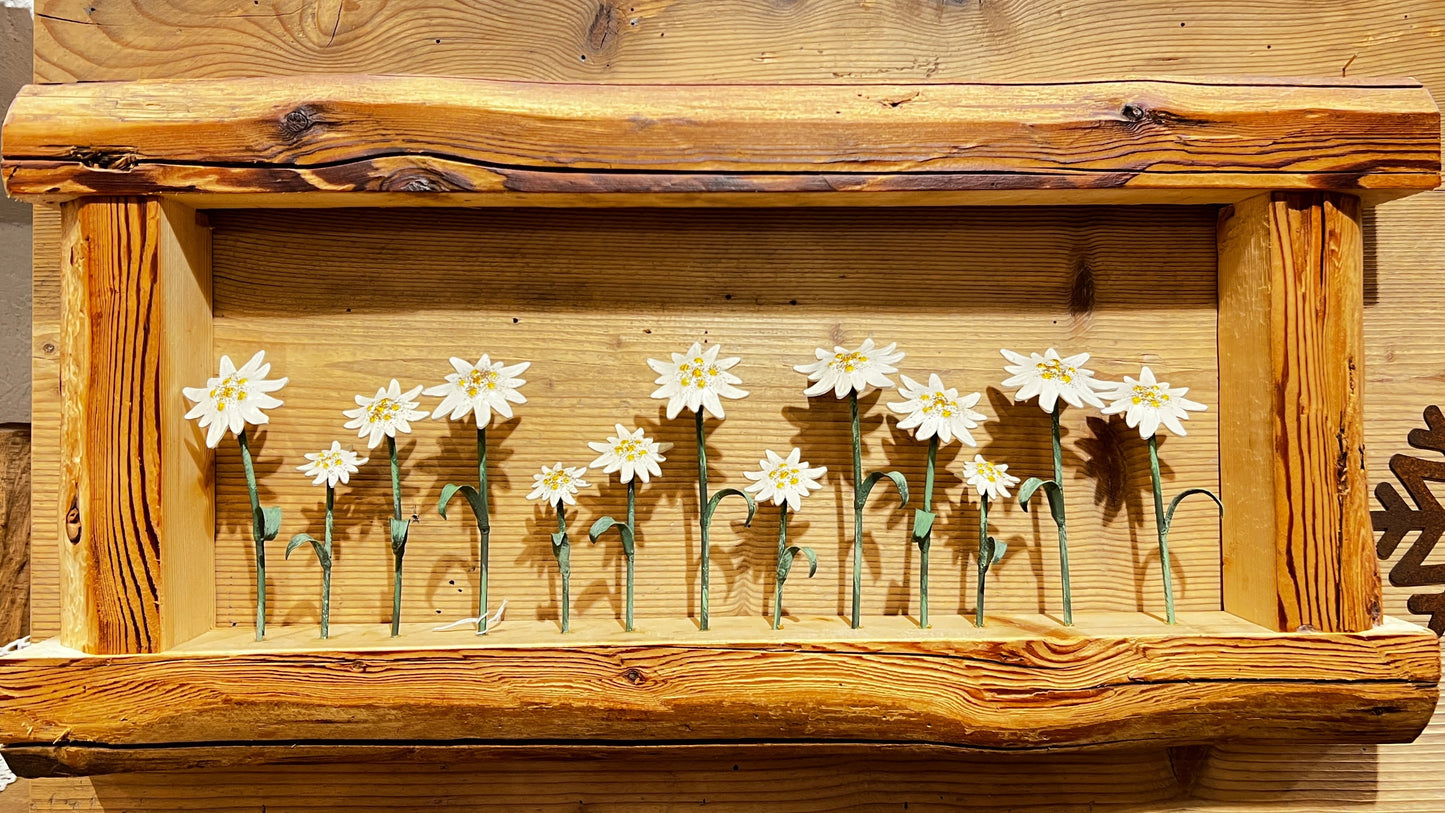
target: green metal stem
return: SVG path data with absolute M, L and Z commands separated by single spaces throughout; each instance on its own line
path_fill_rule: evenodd
M 708 533 L 711 518 L 708 511 L 709 498 L 707 482 L 707 468 L 703 412 L 699 410 L 695 414 L 699 490 L 700 500 L 700 542 L 701 564 L 700 599 L 700 628 L 705 631 L 709 629 L 710 551 Z
M 391 637 L 399 636 L 402 594 L 402 578 L 404 547 L 394 550 L 393 607 L 391 626 Z M 400 481 L 400 471 L 395 438 L 388 435 L 387 441 L 394 501 L 394 518 L 398 521 L 402 520 L 402 499 Z
M 988 558 L 985 554 L 988 544 L 988 525 L 989 499 L 986 494 L 981 496 L 979 536 L 978 570 L 976 610 L 975 625 L 981 629 L 984 625 L 985 601 L 985 578 L 989 564 Z
M 1071 595 L 1064 499 L 1062 456 L 1060 433 L 1060 417 L 1063 404 L 1056 401 L 1051 420 L 1054 481 L 1059 497 L 1059 511 L 1056 519 L 1059 543 L 1064 622 L 1067 627 L 1072 625 Z
M 931 546 L 931 526 L 920 542 L 920 628 L 929 628 L 929 550 Z M 935 434 L 929 441 L 922 511 L 930 513 L 935 480 L 936 457 L 939 445 L 939 437 Z
M 635 510 L 635 484 L 636 480 L 635 476 L 628 483 L 627 500 L 627 527 L 633 538 L 633 553 L 625 552 L 626 582 L 625 611 L 625 629 L 629 632 L 634 631 L 634 563 L 636 539 Z
M 1176 623 L 1174 600 L 1172 586 L 1171 565 L 1169 560 L 1168 545 L 1169 524 L 1166 518 L 1163 502 L 1161 476 L 1157 448 L 1157 434 L 1150 437 L 1148 442 L 1157 531 L 1158 535 L 1166 610 L 1167 623 L 1172 624 Z
M 331 586 L 331 559 L 334 519 L 334 487 L 328 484 L 327 488 L 324 536 L 324 549 L 328 557 L 323 564 L 323 578 L 321 608 L 321 639 L 329 638 L 329 613 Z
M 253 539 L 254 545 L 257 576 L 256 640 L 263 640 L 265 632 L 266 614 L 266 585 L 264 535 L 264 528 L 260 526 L 261 518 L 257 485 L 246 429 L 244 428 L 237 434 L 252 510 Z
M 480 514 L 476 517 L 480 539 L 479 562 L 479 585 L 477 634 L 483 634 L 487 632 L 489 602 L 488 597 L 489 571 L 489 544 L 490 530 L 487 461 L 486 426 L 479 422 L 477 430 L 477 444 Z
M 566 568 L 560 568 L 562 581 L 562 603 L 561 610 L 562 632 L 567 634 L 570 630 L 570 566 Z M 558 533 L 566 534 L 566 518 L 565 505 L 559 502 L 556 506 L 558 523 Z
M 850 392 L 850 406 L 853 450 L 854 508 L 853 582 L 852 589 L 851 628 L 858 629 L 861 625 L 860 611 L 861 601 L 862 537 L 862 529 L 864 502 L 863 481 L 861 454 L 861 428 L 859 414 L 858 395 L 856 389 Z
M 781 507 L 779 529 L 777 563 L 778 568 L 774 573 L 781 574 L 781 564 L 786 548 L 788 512 L 788 508 L 786 504 Z M 780 629 L 783 583 L 782 578 L 775 576 L 775 586 L 774 605 L 772 626 L 774 630 Z

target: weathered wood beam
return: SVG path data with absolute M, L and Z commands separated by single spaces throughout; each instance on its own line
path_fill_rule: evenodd
M 1226 509 L 1223 522 L 1224 608 L 1256 623 L 1282 630 L 1356 631 L 1370 628 L 1381 616 L 1379 576 L 1373 548 L 1363 438 L 1363 255 L 1358 198 L 1328 193 L 1274 193 L 1241 203 L 1223 212 L 1219 231 L 1221 475 Z
M 38 201 L 88 195 L 306 193 L 324 192 L 610 194 L 1003 191 L 1056 189 L 1063 204 L 1100 190 L 1156 190 L 1153 202 L 1167 202 L 1180 190 L 1210 188 L 1233 200 L 1241 189 L 1331 189 L 1406 192 L 1433 188 L 1440 179 L 1440 115 L 1428 92 L 1414 80 L 1137 80 L 1040 84 L 834 85 L 590 85 L 425 77 L 309 76 L 305 77 L 42 85 L 24 88 L 6 119 L 2 170 L 9 194 Z
M 1395 620 L 1364 634 L 1279 634 L 1234 622 L 1235 632 L 1209 632 L 1197 625 L 1133 634 L 1086 629 L 974 639 L 771 641 L 762 635 L 724 641 L 646 640 L 636 643 L 559 641 L 403 649 L 348 648 L 256 650 L 238 638 L 228 648 L 92 658 L 46 643 L 0 663 L 0 741 L 16 745 L 397 741 L 401 742 L 826 740 L 935 743 L 1001 749 L 1149 743 L 1163 745 L 1226 741 L 1406 741 L 1416 736 L 1434 711 L 1440 670 L 1437 641 L 1428 631 Z
M 52 541 L 61 548 L 62 640 L 68 645 L 92 653 L 154 652 L 208 630 L 213 618 L 210 453 L 186 429 L 180 386 L 205 380 L 209 367 L 209 233 L 191 209 L 153 199 L 92 199 L 65 207 L 61 355 L 63 389 L 61 539 Z

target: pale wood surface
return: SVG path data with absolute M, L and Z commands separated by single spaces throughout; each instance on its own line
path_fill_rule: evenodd
M 450 355 L 533 360 L 517 416 L 489 432 L 493 507 L 490 595 L 514 619 L 557 618 L 560 587 L 548 537 L 555 518 L 524 499 L 543 464 L 585 465 L 595 457 L 585 441 L 604 439 L 619 421 L 674 444 L 661 478 L 639 489 L 638 616 L 697 615 L 696 456 L 690 415 L 666 421 L 646 361 L 705 340 L 743 358 L 736 371 L 751 396 L 727 404 L 727 419 L 708 422 L 710 487 L 741 486 L 766 449 L 802 448 L 805 459 L 829 469 L 825 485 L 790 524 L 791 538 L 817 549 L 819 575 L 789 580 L 785 606 L 800 614 L 843 613 L 851 577 L 851 453 L 847 402 L 830 395 L 808 399 L 792 365 L 812 360 L 814 346 L 855 345 L 870 334 L 907 352 L 900 370 L 921 381 L 934 370 L 963 392 L 984 391 L 978 451 L 951 445 L 941 449 L 930 591 L 933 617 L 972 611 L 978 500 L 964 494 L 961 465 L 979 451 L 1022 477 L 1049 474 L 1048 416 L 1034 404 L 1013 405 L 997 385 L 1005 375 L 998 349 L 1089 348 L 1100 377 L 1135 375 L 1143 362 L 1211 408 L 1161 446 L 1168 490 L 1217 486 L 1214 215 L 1204 208 L 1018 210 L 646 211 L 216 212 L 214 350 L 239 361 L 265 346 L 275 375 L 292 375 L 281 406 L 253 443 L 263 503 L 283 506 L 282 539 L 321 527 L 324 492 L 296 471 L 304 455 L 336 439 L 365 451 L 341 412 L 395 375 L 406 386 L 441 383 Z M 1122 421 L 1065 411 L 1075 609 L 1163 611 L 1145 444 Z M 402 441 L 405 510 L 416 515 L 406 558 L 404 619 L 447 621 L 475 614 L 477 530 L 465 511 L 442 521 L 434 507 L 444 482 L 475 482 L 475 434 L 471 426 L 426 420 Z M 339 487 L 333 623 L 388 621 L 392 559 L 385 529 L 391 497 L 384 445 L 348 486 Z M 770 614 L 778 509 L 763 506 L 751 530 L 726 502 L 713 527 L 712 615 Z M 997 613 L 1059 610 L 1053 534 L 1012 502 L 993 506 L 994 532 L 1011 550 L 990 577 L 989 608 Z M 249 506 L 237 446 L 228 438 L 217 451 L 217 623 L 251 624 L 255 598 Z M 572 618 L 620 618 L 622 561 L 615 541 L 587 544 L 586 529 L 597 516 L 625 511 L 625 488 L 597 472 L 572 515 Z M 917 613 L 917 548 L 907 539 L 912 513 L 881 497 L 871 501 L 865 525 L 865 616 Z M 1211 506 L 1196 504 L 1181 509 L 1170 544 L 1180 608 L 1219 607 L 1219 519 Z M 896 467 L 921 491 L 926 447 L 895 428 L 894 391 L 864 398 L 865 468 Z M 274 557 L 268 572 L 272 624 L 315 622 L 321 576 L 313 557 Z M 372 360 L 382 336 L 396 356 L 382 365 Z M 1164 319 L 1138 318 L 1166 297 Z
M 137 1 L 101 3 L 41 2 L 37 22 L 37 79 L 48 81 L 295 74 L 325 70 L 447 74 L 567 81 L 996 81 L 1159 73 L 1416 75 L 1439 96 L 1445 88 L 1440 38 L 1445 9 L 1406 0 L 1356 0 L 1331 5 L 1299 0 L 1265 6 L 1246 0 L 1184 4 L 1151 0 L 1123 8 L 1110 0 L 941 4 L 923 9 L 855 3 L 655 3 L 623 9 L 577 0 L 536 5 L 427 3 L 261 5 L 223 0 L 136 9 Z M 725 747 L 712 755 L 480 761 L 221 770 L 36 782 L 36 810 L 128 810 L 387 810 L 439 806 L 576 810 L 660 810 L 701 805 L 727 810 L 756 809 L 763 798 L 795 811 L 894 806 L 1051 811 L 1437 811 L 1445 806 L 1445 715 L 1439 715 L 1421 738 L 1408 746 L 1218 746 L 1178 783 L 1164 751 L 938 759 L 777 749 L 752 753 Z M 1433 192 L 1366 212 L 1366 434 L 1372 483 L 1389 476 L 1386 463 L 1438 394 L 1445 353 L 1429 332 L 1445 303 L 1438 258 L 1445 255 L 1445 193 Z M 54 476 L 40 476 L 57 449 L 54 357 L 43 350 L 58 324 L 53 252 L 44 250 L 55 220 L 37 215 L 35 464 L 37 480 L 53 483 L 34 492 L 37 538 L 56 540 Z M 53 546 L 40 543 L 35 551 L 35 630 L 56 630 Z M 1386 613 L 1403 614 L 1408 591 L 1385 585 Z
M 1429 631 L 1394 619 L 1366 633 L 1279 634 L 1219 612 L 1186 616 L 1176 628 L 1150 619 L 1082 616 L 1070 631 L 1039 617 L 968 634 L 967 620 L 924 637 L 902 621 L 868 635 L 846 634 L 841 619 L 801 620 L 775 633 L 760 619 L 732 619 L 704 633 L 681 621 L 630 635 L 596 623 L 559 642 L 549 624 L 513 625 L 480 644 L 470 631 L 458 630 L 448 648 L 420 629 L 389 645 L 377 632 L 343 629 L 334 641 L 260 650 L 239 630 L 190 649 L 150 655 L 88 656 L 49 640 L 0 662 L 0 693 L 11 699 L 0 713 L 0 733 L 7 741 L 40 744 L 68 741 L 114 745 L 226 742 L 359 741 L 384 730 L 392 741 L 523 740 L 819 740 L 924 742 L 1016 750 L 1087 745 L 1188 744 L 1207 741 L 1400 741 L 1414 738 L 1435 708 L 1440 667 L 1437 640 Z
M 1440 181 L 1439 113 L 1427 92 L 1414 81 L 1171 79 L 1038 84 L 808 85 L 567 84 L 428 77 L 314 75 L 292 79 L 276 78 L 33 85 L 22 90 L 5 118 L 2 173 L 9 194 L 42 200 L 77 195 L 347 191 L 598 193 L 619 192 L 867 192 L 1049 188 L 1058 192 L 1060 202 L 1080 202 L 1069 190 L 1155 188 L 1162 203 L 1175 188 L 1430 189 Z

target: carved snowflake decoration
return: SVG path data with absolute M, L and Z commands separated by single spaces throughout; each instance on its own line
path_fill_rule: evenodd
M 1398 454 L 1391 457 L 1390 468 L 1413 502 L 1412 508 L 1391 483 L 1378 483 L 1374 493 L 1383 510 L 1372 511 L 1373 528 L 1380 534 L 1377 544 L 1377 554 L 1382 561 L 1391 557 L 1408 534 L 1415 533 L 1415 539 L 1406 552 L 1390 570 L 1389 581 L 1396 587 L 1439 587 L 1445 584 L 1445 564 L 1424 564 L 1445 532 L 1445 509 L 1428 486 L 1431 481 L 1445 483 L 1445 460 L 1434 460 Z M 1438 406 L 1430 406 L 1423 413 L 1428 428 L 1411 430 L 1408 436 L 1409 446 L 1445 455 L 1445 416 Z M 1445 592 L 1412 594 L 1407 605 L 1411 613 L 1430 616 L 1429 627 L 1438 635 L 1445 635 Z

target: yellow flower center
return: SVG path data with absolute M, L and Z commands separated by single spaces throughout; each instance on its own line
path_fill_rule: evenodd
M 700 356 L 695 356 L 691 360 L 683 362 L 678 369 L 678 379 L 681 387 L 703 389 L 708 387 L 722 372 L 716 363 L 709 364 Z
M 1077 371 L 1073 366 L 1065 365 L 1059 360 L 1046 360 L 1036 365 L 1040 375 L 1044 380 L 1057 381 L 1067 384 L 1071 382 Z
M 383 397 L 372 402 L 366 408 L 367 419 L 369 423 L 388 422 L 394 420 L 400 411 L 401 406 L 399 402 L 389 398 Z
M 320 453 L 315 461 L 318 468 L 328 472 L 340 468 L 341 464 L 341 453 L 328 450 Z
M 543 479 L 543 483 L 546 488 L 554 492 L 559 491 L 566 487 L 571 485 L 573 477 L 564 470 L 558 470 L 547 474 Z
M 499 381 L 499 373 L 494 370 L 480 370 L 475 368 L 463 377 L 459 383 L 468 397 L 476 398 L 483 389 L 493 391 L 497 389 Z
M 920 398 L 923 413 L 930 416 L 939 416 L 945 418 L 952 418 L 959 408 L 957 402 L 949 398 L 941 391 L 936 391 L 925 395 Z
M 995 483 L 999 476 L 999 472 L 994 464 L 987 462 L 976 463 L 978 475 L 984 478 L 990 483 Z
M 869 359 L 865 356 L 856 351 L 851 351 L 844 353 L 836 353 L 833 360 L 829 362 L 829 367 L 835 370 L 841 369 L 845 372 L 850 373 L 854 372 L 859 368 L 868 363 Z
M 218 411 L 224 411 L 229 406 L 244 401 L 247 397 L 246 385 L 249 379 L 233 374 L 224 378 L 214 387 L 209 392 L 209 397 L 214 400 Z
M 1170 401 L 1170 395 L 1157 385 L 1147 386 L 1138 383 L 1132 389 L 1132 404 L 1137 405 L 1144 404 L 1156 409 L 1161 408 Z
M 801 472 L 800 468 L 786 463 L 783 463 L 768 473 L 770 479 L 776 487 L 789 486 L 797 486 L 800 482 L 800 476 Z
M 613 447 L 613 452 L 616 457 L 631 462 L 644 458 L 648 455 L 648 450 L 642 441 L 629 438 L 623 438 Z

